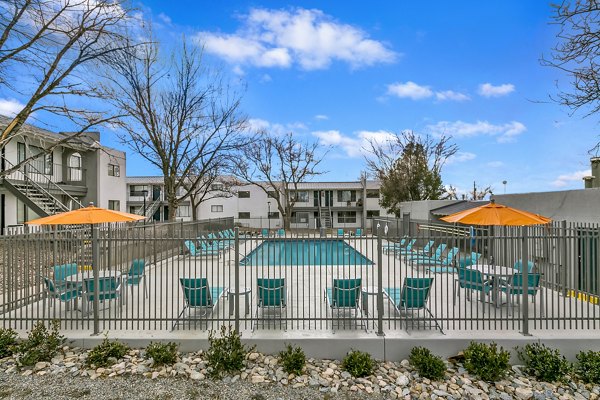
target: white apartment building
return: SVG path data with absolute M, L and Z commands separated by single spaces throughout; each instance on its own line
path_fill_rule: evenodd
M 376 181 L 355 181 L 353 182 L 317 182 L 301 183 L 295 195 L 297 199 L 292 216 L 292 228 L 302 228 L 315 229 L 320 227 L 337 228 L 370 228 L 372 217 L 387 216 L 386 212 L 379 204 L 379 191 L 380 183 Z M 232 188 L 232 193 L 206 200 L 198 207 L 198 218 L 204 219 L 232 217 L 242 226 L 250 228 L 283 228 L 283 218 L 278 209 L 272 192 L 266 193 L 256 185 L 240 185 Z M 129 177 L 127 181 L 128 187 L 128 212 L 138 213 L 143 206 L 144 193 L 146 197 L 146 215 L 151 216 L 157 221 L 165 221 L 164 216 L 168 214 L 168 207 L 161 196 L 164 194 L 162 177 Z M 177 214 L 177 220 L 189 221 L 192 217 L 190 201 L 186 200 L 182 202 Z M 213 189 L 218 191 L 220 183 L 215 183 Z
M 5 171 L 36 154 L 40 154 L 17 170 L 3 176 L 0 180 L 0 234 L 18 231 L 26 221 L 64 211 L 79 208 L 92 202 L 101 207 L 125 211 L 126 196 L 125 187 L 126 156 L 124 152 L 100 145 L 100 134 L 96 132 L 87 132 L 64 144 L 57 146 L 50 154 L 42 151 L 55 145 L 70 133 L 56 133 L 27 124 L 20 129 L 18 136 L 12 139 L 3 149 L 0 159 L 0 168 Z M 12 120 L 8 117 L 0 116 L 0 127 L 4 127 Z

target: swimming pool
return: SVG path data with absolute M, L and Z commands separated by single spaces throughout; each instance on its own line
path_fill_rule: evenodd
M 241 265 L 252 266 L 308 265 L 316 266 L 321 265 L 372 265 L 374 263 L 343 240 L 322 240 L 308 239 L 306 240 L 266 240 L 253 250 L 244 258 L 240 262 Z

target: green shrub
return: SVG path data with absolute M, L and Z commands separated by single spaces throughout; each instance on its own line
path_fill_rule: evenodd
M 567 375 L 571 372 L 571 366 L 564 356 L 561 355 L 558 349 L 551 349 L 542 344 L 535 343 L 533 344 L 527 344 L 522 351 L 518 350 L 519 358 L 525 363 L 525 372 L 539 380 L 547 382 L 563 381 Z
M 372 374 L 375 367 L 375 362 L 370 354 L 352 349 L 342 361 L 341 367 L 355 377 L 364 377 Z
M 585 352 L 581 351 L 576 356 L 578 362 L 576 364 L 576 372 L 583 381 L 587 383 L 592 383 L 596 384 L 600 383 L 600 352 L 592 351 Z
M 302 348 L 298 347 L 293 347 L 289 344 L 287 344 L 286 350 L 279 353 L 280 361 L 285 372 L 292 374 L 301 375 L 306 362 L 306 358 Z
M 502 378 L 510 368 L 509 362 L 510 358 L 510 352 L 504 351 L 502 347 L 498 350 L 496 343 L 489 344 L 472 342 L 464 352 L 464 365 L 468 372 L 478 376 L 485 381 L 496 381 Z
M 165 344 L 160 342 L 154 343 L 151 342 L 146 349 L 146 358 L 152 358 L 154 361 L 154 365 L 158 366 L 163 365 L 170 365 L 174 364 L 177 360 L 178 346 L 176 343 L 170 342 Z
M 117 341 L 110 341 L 105 337 L 102 343 L 93 348 L 88 355 L 86 362 L 88 366 L 103 367 L 107 367 L 114 364 L 126 355 L 130 348 L 124 344 Z
M 444 361 L 440 357 L 433 355 L 429 349 L 422 347 L 414 347 L 411 351 L 409 358 L 410 363 L 413 365 L 421 376 L 433 380 L 440 380 L 444 379 L 446 368 Z
M 24 366 L 30 366 L 34 365 L 38 362 L 50 362 L 58 352 L 65 339 L 58 331 L 59 327 L 59 322 L 54 320 L 51 324 L 51 332 L 47 329 L 43 322 L 39 321 L 28 334 L 28 338 L 16 346 L 15 349 L 18 354 L 18 364 Z
M 209 334 L 209 348 L 206 353 L 207 361 L 207 365 L 210 369 L 210 375 L 214 377 L 218 377 L 225 373 L 233 372 L 242 370 L 244 366 L 244 360 L 247 354 L 255 348 L 248 348 L 242 344 L 240 334 L 230 327 L 229 330 L 223 325 L 220 332 L 221 337 L 217 338 L 212 330 Z
M 9 328 L 8 329 L 0 328 L 0 359 L 7 357 L 12 355 L 15 349 L 15 345 L 17 344 L 17 333 L 13 329 Z

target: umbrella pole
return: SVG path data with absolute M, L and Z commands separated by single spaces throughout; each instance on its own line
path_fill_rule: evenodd
M 92 236 L 92 264 L 94 284 L 93 305 L 93 335 L 96 335 L 100 333 L 99 324 L 99 270 L 99 263 L 98 228 L 91 224 Z

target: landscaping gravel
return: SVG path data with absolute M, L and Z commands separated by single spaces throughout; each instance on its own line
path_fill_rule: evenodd
M 571 381 L 563 383 L 550 383 L 538 382 L 524 375 L 519 366 L 514 366 L 508 376 L 496 383 L 483 382 L 468 374 L 460 363 L 449 364 L 445 382 L 433 382 L 418 376 L 407 361 L 379 363 L 373 375 L 366 378 L 354 378 L 340 368 L 340 361 L 309 359 L 303 375 L 297 376 L 285 374 L 276 357 L 253 352 L 247 356 L 246 367 L 241 373 L 216 380 L 208 378 L 208 368 L 201 352 L 182 354 L 178 363 L 167 367 L 155 367 L 152 360 L 145 359 L 143 350 L 131 350 L 127 356 L 110 367 L 92 369 L 86 366 L 87 350 L 65 347 L 62 354 L 54 358 L 50 364 L 41 362 L 30 368 L 17 368 L 15 358 L 0 359 L 0 399 L 221 399 L 389 399 L 530 399 L 580 399 L 593 400 L 600 399 L 600 386 Z

